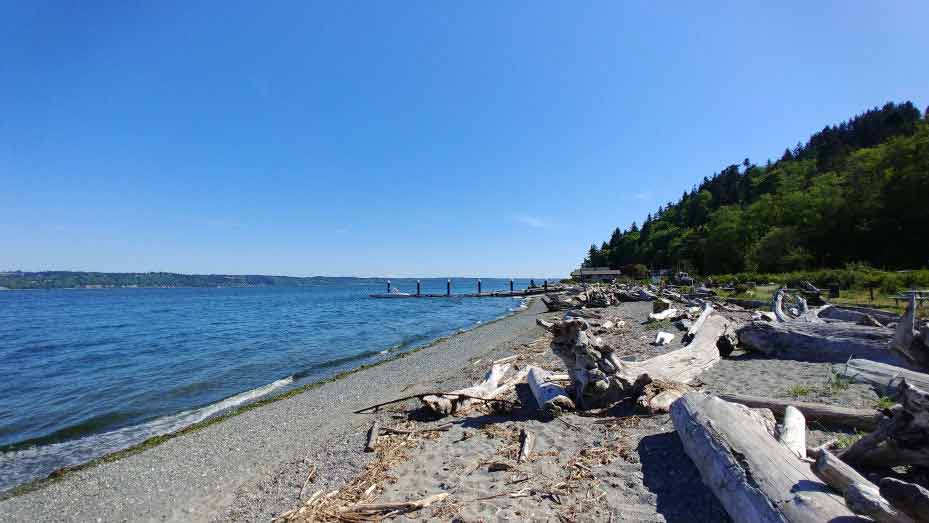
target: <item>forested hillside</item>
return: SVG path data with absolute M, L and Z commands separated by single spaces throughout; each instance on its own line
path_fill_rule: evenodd
M 840 267 L 856 261 L 878 268 L 901 269 L 927 267 L 929 258 L 929 108 L 924 116 L 911 102 L 875 108 L 838 125 L 829 126 L 783 153 L 779 160 L 759 166 L 746 159 L 704 179 L 677 202 L 661 206 L 640 225 L 634 223 L 624 230 L 617 228 L 607 242 L 592 245 L 584 262 L 588 266 L 608 266 L 615 268 L 640 263 L 655 268 L 678 268 L 709 275 L 747 271 L 776 272 L 816 268 Z

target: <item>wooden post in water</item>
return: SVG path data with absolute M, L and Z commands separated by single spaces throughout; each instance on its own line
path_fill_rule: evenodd
M 451 294 L 451 281 L 449 278 L 447 281 L 447 296 L 450 296 Z
M 548 290 L 548 284 L 547 280 L 548 279 L 544 280 L 544 291 L 547 292 Z
M 481 293 L 481 281 L 479 278 L 477 281 L 477 294 L 480 295 Z
M 421 294 L 421 284 L 420 280 L 417 280 L 417 296 L 420 296 Z
M 513 279 L 510 279 L 509 283 L 510 293 L 513 293 L 514 291 L 514 283 Z
M 391 286 L 391 281 L 389 280 L 387 280 L 387 293 L 390 294 Z

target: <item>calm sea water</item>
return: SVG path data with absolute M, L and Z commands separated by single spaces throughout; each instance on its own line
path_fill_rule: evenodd
M 368 293 L 385 292 L 384 280 L 331 278 L 309 287 L 289 288 L 140 289 L 0 291 L 0 491 L 132 445 L 154 435 L 170 432 L 248 402 L 425 344 L 435 339 L 502 316 L 522 306 L 519 300 L 506 298 L 411 300 L 368 299 Z M 454 279 L 453 293 L 475 292 L 475 279 Z M 423 280 L 423 292 L 445 293 L 445 279 Z M 483 279 L 483 291 L 508 288 L 508 280 Z M 394 287 L 415 293 L 415 280 L 393 279 Z M 524 288 L 528 280 L 516 280 L 517 288 Z

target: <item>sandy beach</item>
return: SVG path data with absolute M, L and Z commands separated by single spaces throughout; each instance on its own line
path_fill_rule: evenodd
M 528 309 L 448 338 L 399 359 L 368 368 L 290 398 L 274 402 L 111 463 L 104 463 L 69 473 L 35 490 L 0 502 L 0 519 L 7 521 L 146 521 L 267 520 L 295 505 L 310 466 L 318 467 L 316 488 L 334 488 L 352 477 L 372 456 L 361 451 L 370 417 L 350 413 L 379 399 L 430 390 L 464 385 L 472 377 L 460 371 L 479 359 L 491 359 L 538 338 L 544 331 L 535 325 L 536 313 L 545 308 L 535 301 Z

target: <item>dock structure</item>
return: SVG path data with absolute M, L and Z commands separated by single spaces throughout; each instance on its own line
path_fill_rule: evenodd
M 421 280 L 416 280 L 416 293 L 405 293 L 397 291 L 391 284 L 390 280 L 387 280 L 387 292 L 368 294 L 372 298 L 478 298 L 497 297 L 504 298 L 523 297 L 562 292 L 562 289 L 554 287 L 550 288 L 546 279 L 543 285 L 524 289 L 514 289 L 514 280 L 509 280 L 509 291 L 503 290 L 498 290 L 487 292 L 482 292 L 482 283 L 479 278 L 476 284 L 478 292 L 474 293 L 451 294 L 452 283 L 450 278 L 446 283 L 446 294 L 422 293 Z

